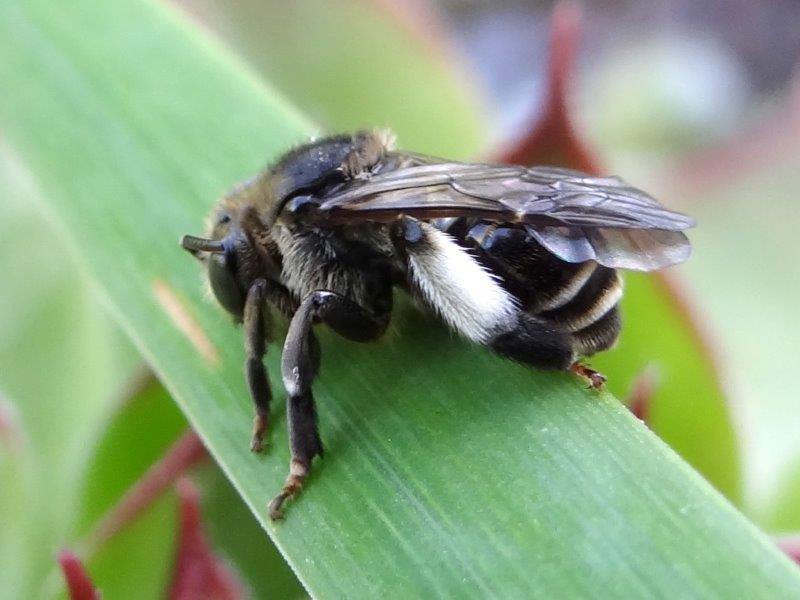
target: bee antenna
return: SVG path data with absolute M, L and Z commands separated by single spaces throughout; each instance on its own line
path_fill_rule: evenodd
M 225 252 L 223 242 L 219 240 L 210 240 L 189 235 L 184 235 L 181 241 L 181 246 L 186 250 L 194 254 L 201 251 L 216 253 L 221 253 Z

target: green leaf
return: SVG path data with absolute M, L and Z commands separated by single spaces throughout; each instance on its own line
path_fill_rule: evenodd
M 800 295 L 800 278 L 792 275 L 792 269 L 800 260 L 800 247 L 790 241 L 797 236 L 797 191 L 800 162 L 793 154 L 787 159 L 743 175 L 736 180 L 700 192 L 691 207 L 700 225 L 692 234 L 697 251 L 685 270 L 697 291 L 696 300 L 723 350 L 726 386 L 736 404 L 742 432 L 749 509 L 761 515 L 775 489 L 778 476 L 800 456 L 800 414 L 797 409 L 797 389 L 792 377 L 783 376 L 782 371 L 790 363 L 800 337 L 800 324 L 796 300 Z
M 796 533 L 800 530 L 800 460 L 796 460 L 788 469 L 777 489 L 766 516 L 763 521 L 768 529 L 773 532 L 785 533 L 789 532 Z
M 83 537 L 120 499 L 127 491 L 187 428 L 186 422 L 179 410 L 174 406 L 168 393 L 154 378 L 128 397 L 109 423 L 93 449 L 82 483 L 82 493 L 78 511 L 74 518 L 76 524 L 74 530 Z
M 453 52 L 446 52 L 446 40 L 423 38 L 397 23 L 398 19 L 385 18 L 386 9 L 372 0 L 296 0 L 289 2 L 274 0 L 239 0 L 233 4 L 224 0 L 189 0 L 186 4 L 195 12 L 208 15 L 203 22 L 220 30 L 221 35 L 251 64 L 287 95 L 295 105 L 331 130 L 349 130 L 365 126 L 392 126 L 403 146 L 441 156 L 464 158 L 477 154 L 487 126 L 479 121 L 480 108 L 476 93 L 462 69 L 453 68 Z
M 81 548 L 93 581 L 107 596 L 117 599 L 151 597 L 161 597 L 170 584 L 175 557 L 178 532 L 175 514 L 177 510 L 171 490 L 167 489 L 136 517 L 116 528 L 112 537 L 93 544 L 84 543 L 101 521 L 131 487 L 138 483 L 147 470 L 163 456 L 186 429 L 186 422 L 164 388 L 154 379 L 134 389 L 106 428 L 90 459 L 79 508 L 77 534 L 69 541 L 72 548 Z M 207 468 L 191 471 L 192 479 L 199 475 L 202 485 L 202 509 L 204 528 L 209 530 L 213 550 L 233 566 L 236 572 L 259 597 L 301 597 L 302 588 L 272 543 L 263 534 L 247 508 L 216 465 L 210 462 Z M 52 587 L 63 589 L 60 576 Z
M 18 159 L 5 144 L 0 144 L 0 315 L 0 385 L 13 421 L 9 450 L 0 440 L 0 463 L 6 475 L 0 475 L 0 530 L 0 588 L 13 597 L 33 597 L 44 575 L 55 566 L 55 552 L 70 525 L 87 448 L 107 416 L 117 388 L 132 370 L 137 356 L 120 332 L 99 308 L 87 278 L 68 251 L 66 243 L 44 216 L 35 184 Z
M 65 543 L 72 549 L 79 551 L 93 582 L 109 598 L 162 598 L 170 577 L 175 550 L 177 506 L 172 494 L 166 493 L 157 498 L 136 517 L 115 531 L 114 535 L 97 543 L 86 544 L 91 532 L 124 494 L 161 455 L 186 427 L 185 421 L 161 385 L 154 380 L 138 389 L 130 389 L 92 448 L 81 482 L 80 501 L 71 517 L 72 525 L 70 534 Z M 63 577 L 54 571 L 46 583 L 47 597 L 53 597 L 57 591 L 64 595 Z
M 739 452 L 731 411 L 723 394 L 711 357 L 687 326 L 686 319 L 657 276 L 627 273 L 625 277 L 626 293 L 622 303 L 624 326 L 618 345 L 612 350 L 592 358 L 592 364 L 609 377 L 609 389 L 620 397 L 628 395 L 637 376 L 645 374 L 653 377 L 654 389 L 649 401 L 648 425 L 666 442 L 731 501 L 738 504 L 742 497 Z
M 163 6 L 142 1 L 49 3 L 30 0 L 0 6 L 0 85 L 15 93 L 0 95 L 0 125 L 24 157 L 79 246 L 124 327 L 158 373 L 241 494 L 314 596 L 608 596 L 653 595 L 770 597 L 800 593 L 799 572 L 748 522 L 608 394 L 594 394 L 568 375 L 536 373 L 461 342 L 407 306 L 395 323 L 395 334 L 382 343 L 360 346 L 322 332 L 323 368 L 316 390 L 328 453 L 282 524 L 264 521 L 265 502 L 281 483 L 288 458 L 285 426 L 275 422 L 269 455 L 255 458 L 247 451 L 251 410 L 243 382 L 241 336 L 202 295 L 196 266 L 175 245 L 180 233 L 197 231 L 211 197 L 308 132 L 310 127 L 272 91 L 259 84 L 229 56 Z M 271 352 L 270 368 L 276 374 L 277 352 Z
M 174 533 L 177 529 L 177 505 L 174 494 L 166 494 L 158 499 L 137 518 L 104 544 L 99 552 L 85 564 L 93 581 L 102 592 L 104 598 L 164 598 L 166 586 L 170 580 L 175 551 Z M 58 586 L 62 585 L 59 577 Z

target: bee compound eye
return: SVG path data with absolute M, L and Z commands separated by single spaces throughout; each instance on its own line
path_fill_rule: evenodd
M 210 286 L 215 297 L 222 307 L 237 318 L 241 318 L 244 307 L 244 295 L 236 279 L 235 272 L 229 267 L 228 260 L 224 257 L 220 255 L 214 255 L 209 262 L 208 267 L 208 274 Z

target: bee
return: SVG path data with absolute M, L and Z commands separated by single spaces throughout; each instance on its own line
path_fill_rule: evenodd
M 618 304 L 624 291 L 617 269 L 650 271 L 685 261 L 692 250 L 683 230 L 694 226 L 691 218 L 665 209 L 650 196 L 615 177 L 594 177 L 575 171 L 550 167 L 503 166 L 457 162 L 394 149 L 393 136 L 383 129 L 322 138 L 289 151 L 273 165 L 220 199 L 210 215 L 205 238 L 185 236 L 180 244 L 204 263 L 211 289 L 219 304 L 243 325 L 246 379 L 255 409 L 251 449 L 260 452 L 268 425 L 271 394 L 263 358 L 271 330 L 269 304 L 290 319 L 281 360 L 281 374 L 286 393 L 291 460 L 284 486 L 268 506 L 271 519 L 282 518 L 282 505 L 299 492 L 315 457 L 323 455 L 312 388 L 320 363 L 320 350 L 312 326 L 321 322 L 349 340 L 368 343 L 385 333 L 393 306 L 393 287 L 401 287 L 462 336 L 505 357 L 539 369 L 570 371 L 587 379 L 592 387 L 601 387 L 605 378 L 579 360 L 614 345 L 621 329 Z

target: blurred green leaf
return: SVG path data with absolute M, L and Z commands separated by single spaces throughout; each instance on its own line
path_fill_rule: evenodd
M 134 390 L 107 427 L 90 460 L 79 511 L 80 522 L 73 540 L 80 547 L 86 547 L 81 542 L 124 495 L 187 429 L 186 422 L 167 392 L 157 381 L 150 380 Z M 165 494 L 170 500 L 158 499 L 137 518 L 129 522 L 108 541 L 103 541 L 88 557 L 87 566 L 94 581 L 108 597 L 119 599 L 163 596 L 172 576 L 177 532 L 173 494 L 168 490 Z M 249 511 L 216 466 L 201 469 L 203 511 L 205 527 L 210 530 L 213 550 L 228 561 L 258 597 L 300 598 L 303 589 L 274 546 L 265 536 Z
M 709 486 L 607 394 L 594 394 L 568 375 L 537 373 L 460 342 L 407 307 L 395 324 L 397 335 L 381 344 L 360 346 L 321 333 L 324 363 L 317 390 L 323 434 L 330 450 L 283 524 L 264 522 L 265 500 L 280 486 L 287 464 L 286 427 L 275 424 L 268 456 L 254 458 L 246 448 L 251 412 L 241 372 L 241 337 L 202 296 L 195 266 L 175 245 L 180 233 L 198 230 L 210 197 L 310 130 L 270 89 L 261 86 L 229 56 L 161 5 L 139 1 L 105 3 L 83 0 L 64 5 L 33 0 L 0 6 L 0 83 L 16 93 L 0 97 L 0 121 L 82 248 L 84 257 L 103 286 L 122 324 L 164 381 L 231 480 L 314 596 L 428 596 L 633 595 L 653 594 L 770 597 L 800 593 L 797 569 Z M 179 333 L 171 315 L 197 322 L 193 339 L 208 337 L 199 349 Z M 275 374 L 277 351 L 268 360 Z
M 778 486 L 763 520 L 764 526 L 774 533 L 797 533 L 800 529 L 800 460 L 795 460 Z
M 398 135 L 403 146 L 437 155 L 465 158 L 477 152 L 486 136 L 480 117 L 476 91 L 442 48 L 447 40 L 431 40 L 420 38 L 386 18 L 378 2 L 371 0 L 297 0 L 292 2 L 251 0 L 182 0 L 194 13 L 205 14 L 204 24 L 220 29 L 220 34 L 250 63 L 289 97 L 293 103 L 328 129 L 345 131 L 367 126 L 390 126 Z
M 700 224 L 692 234 L 696 249 L 693 259 L 685 266 L 690 281 L 697 290 L 696 301 L 719 342 L 723 360 L 725 382 L 737 409 L 746 463 L 748 498 L 755 513 L 761 515 L 777 483 L 776 479 L 800 454 L 800 414 L 797 410 L 796 382 L 782 374 L 795 352 L 800 333 L 800 314 L 797 309 L 797 299 L 800 295 L 800 278 L 794 275 L 800 258 L 800 247 L 791 242 L 797 235 L 798 216 L 796 195 L 800 162 L 794 157 L 704 192 L 698 192 L 691 209 Z
M 161 385 L 154 381 L 137 383 L 132 384 L 142 388 L 129 390 L 92 449 L 81 483 L 80 501 L 72 518 L 73 524 L 67 544 L 75 550 L 82 550 L 85 563 L 93 581 L 107 598 L 161 598 L 170 578 L 175 549 L 177 507 L 173 494 L 167 493 L 158 498 L 135 519 L 127 523 L 108 540 L 103 540 L 98 547 L 87 550 L 84 541 L 103 516 L 117 504 L 124 494 L 186 429 L 185 420 Z M 63 590 L 62 578 L 53 574 L 47 582 L 47 591 Z
M 734 503 L 741 502 L 741 472 L 737 437 L 733 426 L 731 410 L 719 385 L 712 358 L 689 328 L 686 319 L 664 285 L 651 275 L 629 273 L 625 275 L 626 293 L 622 303 L 624 326 L 618 345 L 611 351 L 593 357 L 592 364 L 609 377 L 609 389 L 623 399 L 629 395 L 636 378 L 646 372 L 654 378 L 653 393 L 650 397 L 648 423 L 656 433 Z
M 186 421 L 164 388 L 153 378 L 127 397 L 124 404 L 106 427 L 101 438 L 96 445 L 87 466 L 75 529 L 78 535 L 86 535 L 98 521 L 147 470 L 187 428 Z
M 8 399 L 0 393 L 0 488 L 2 492 L 0 496 L 0 589 L 20 593 L 27 584 L 26 578 L 30 573 L 29 562 L 33 553 L 27 551 L 36 545 L 28 537 L 31 533 L 26 513 L 31 498 L 35 497 L 34 483 L 32 477 L 34 470 L 28 445 L 17 428 L 18 424 L 16 412 Z
M 177 505 L 174 494 L 169 493 L 159 498 L 148 509 L 109 540 L 104 543 L 100 551 L 85 563 L 94 584 L 101 590 L 103 597 L 116 599 L 163 598 L 171 577 L 175 551 L 175 532 L 177 528 Z M 60 588 L 61 581 L 60 576 L 57 582 Z
M 64 540 L 76 502 L 80 475 L 87 448 L 106 418 L 117 389 L 137 361 L 135 353 L 98 305 L 84 272 L 77 267 L 64 241 L 42 211 L 38 190 L 18 159 L 5 144 L 0 144 L 0 211 L 0 343 L 0 385 L 13 409 L 19 449 L 2 461 L 7 472 L 0 481 L 3 499 L 2 515 L 4 535 L 0 541 L 0 587 L 14 597 L 31 597 L 45 574 L 55 566 L 55 552 Z

